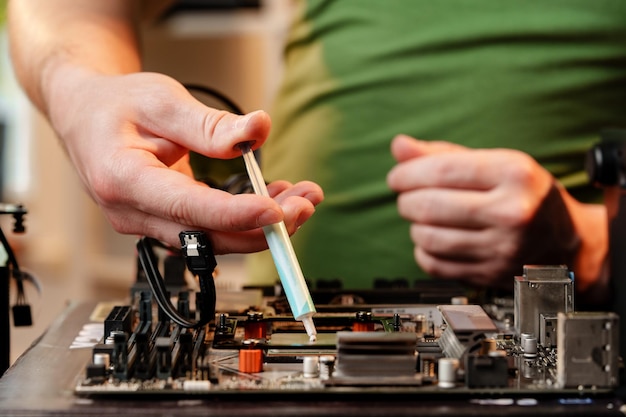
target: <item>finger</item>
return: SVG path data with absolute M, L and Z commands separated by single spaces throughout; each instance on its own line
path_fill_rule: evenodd
M 419 224 L 412 224 L 410 231 L 412 241 L 423 250 L 433 256 L 450 260 L 476 262 L 498 257 L 505 259 L 511 259 L 515 251 L 507 239 L 496 238 L 494 229 L 488 229 L 474 230 L 434 226 Z
M 277 180 L 279 181 L 274 181 L 268 184 L 267 183 L 267 188 L 269 195 L 273 198 L 294 185 L 291 182 L 283 180 Z
M 272 123 L 266 112 L 256 111 L 243 116 L 207 107 L 195 98 L 181 85 L 170 78 L 156 74 L 151 74 L 158 82 L 151 84 L 152 91 L 147 95 L 143 93 L 142 97 L 150 97 L 141 104 L 140 124 L 146 127 L 155 134 L 174 141 L 182 146 L 204 155 L 218 158 L 229 159 L 242 155 L 237 145 L 244 142 L 253 142 L 252 149 L 256 149 L 262 145 L 267 138 Z
M 487 190 L 497 186 L 502 180 L 503 165 L 498 161 L 493 161 L 493 154 L 486 150 L 469 150 L 450 153 L 434 154 L 412 159 L 397 165 L 388 173 L 387 182 L 390 188 L 397 192 L 401 192 L 413 189 L 429 187 L 462 188 L 477 190 Z
M 460 261 L 439 258 L 428 253 L 416 247 L 415 254 L 415 259 L 422 269 L 431 276 L 442 279 L 451 280 L 459 280 L 479 286 L 482 288 L 489 287 L 510 288 L 513 281 L 513 276 L 508 276 L 506 272 L 498 272 L 500 271 L 506 271 L 497 259 L 492 259 L 482 262 Z
M 160 240 L 176 247 L 179 243 L 178 234 L 184 230 L 201 230 L 206 232 L 212 242 L 213 249 L 216 254 L 233 253 L 247 253 L 267 249 L 267 244 L 264 233 L 261 228 L 239 231 L 222 231 L 199 226 L 176 222 L 137 210 L 128 210 L 125 206 L 123 209 L 106 211 L 109 220 L 117 231 L 128 234 L 146 235 Z M 289 233 L 293 234 L 314 212 L 314 206 L 307 200 L 292 196 L 285 204 L 283 220 Z M 308 204 L 301 204 L 304 200 Z
M 414 223 L 459 228 L 478 229 L 487 227 L 497 222 L 501 217 L 497 210 L 499 206 L 491 203 L 493 199 L 490 193 L 471 191 L 436 188 L 405 192 L 398 196 L 398 212 L 404 218 Z
M 123 225 L 118 223 L 119 227 L 124 229 L 127 234 L 145 235 L 152 237 L 175 247 L 180 246 L 179 233 L 185 230 L 200 230 L 204 231 L 211 242 L 212 249 L 216 255 L 230 253 L 249 253 L 267 249 L 267 243 L 264 235 L 262 229 L 257 229 L 240 232 L 225 232 L 199 228 L 170 221 L 150 214 L 135 210 L 131 212 L 126 211 L 114 214 L 115 219 L 122 219 L 127 224 Z
M 323 191 L 319 185 L 310 181 L 303 181 L 299 182 L 294 185 L 286 181 L 279 181 L 271 183 L 268 187 L 268 192 L 280 205 L 287 198 L 295 196 L 304 198 L 310 201 L 314 206 L 322 202 L 324 198 Z
M 248 230 L 278 222 L 283 219 L 283 213 L 278 204 L 270 198 L 249 194 L 234 195 L 208 187 L 180 173 L 165 167 L 156 161 L 153 166 L 145 166 L 145 159 L 140 158 L 139 162 L 144 164 L 127 164 L 136 172 L 118 172 L 109 190 L 100 190 L 96 194 L 101 196 L 109 194 L 112 198 L 101 203 L 105 205 L 123 205 L 136 207 L 141 211 L 176 223 L 223 231 L 237 231 Z M 128 182 L 127 178 L 135 178 L 135 181 Z
M 192 179 L 194 175 L 189 160 L 190 160 L 189 153 L 185 153 L 184 155 L 173 164 L 168 167 L 174 170 L 180 172 L 186 175 Z
M 402 134 L 395 136 L 391 143 L 391 153 L 398 162 L 403 162 L 407 160 L 426 155 L 467 150 L 468 148 L 454 143 L 443 141 L 427 141 L 416 139 Z

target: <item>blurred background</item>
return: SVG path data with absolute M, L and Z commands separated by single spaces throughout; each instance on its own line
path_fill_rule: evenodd
M 11 216 L 0 216 L 0 224 L 15 252 L 21 268 L 33 274 L 41 284 L 41 292 L 27 284 L 26 293 L 33 315 L 33 326 L 11 328 L 11 354 L 13 362 L 63 312 L 69 302 L 84 300 L 125 300 L 136 275 L 135 236 L 124 236 L 115 232 L 104 218 L 99 209 L 86 194 L 58 141 L 44 118 L 32 107 L 16 82 L 11 68 L 6 29 L 6 0 L 0 1 L 0 202 L 24 205 L 27 210 L 25 234 L 13 234 Z M 282 45 L 292 10 L 289 0 L 197 0 L 179 2 L 175 8 L 168 9 L 142 24 L 145 70 L 167 73 L 183 83 L 201 84 L 220 90 L 240 105 L 245 112 L 268 108 L 280 77 Z M 219 256 L 218 288 L 231 290 L 240 288 L 246 280 L 242 265 L 243 255 Z M 11 306 L 15 300 L 15 288 L 11 289 Z

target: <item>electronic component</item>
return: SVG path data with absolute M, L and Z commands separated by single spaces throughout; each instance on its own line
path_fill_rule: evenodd
M 523 269 L 523 275 L 515 277 L 514 284 L 514 298 L 515 304 L 514 325 L 518 334 L 528 333 L 536 336 L 540 334 L 540 318 L 542 314 L 556 314 L 560 312 L 570 312 L 574 310 L 573 289 L 573 280 L 570 272 L 565 265 L 550 266 L 536 265 L 526 265 Z
M 567 300 L 567 293 L 552 304 L 527 283 L 547 282 L 548 287 L 570 288 L 562 279 L 569 274 L 560 270 L 550 279 L 539 278 L 533 273 L 542 269 L 534 266 L 522 284 L 526 289 L 515 293 L 538 314 L 539 335 L 516 332 L 498 306 L 506 310 L 520 301 L 489 303 L 488 311 L 479 304 L 397 305 L 352 305 L 350 310 L 333 311 L 333 305 L 321 306 L 314 319 L 319 338 L 313 343 L 286 305 L 269 297 L 263 305 L 251 306 L 246 310 L 219 311 L 216 320 L 195 328 L 185 328 L 168 319 L 146 293 L 136 298 L 134 305 L 115 307 L 103 324 L 108 330 L 103 339 L 93 350 L 92 362 L 85 367 L 84 376 L 75 387 L 78 395 L 140 394 L 145 395 L 219 395 L 256 392 L 341 393 L 372 389 L 377 393 L 427 393 L 436 391 L 455 394 L 528 395 L 533 392 L 553 392 L 562 397 L 589 392 L 594 394 L 611 391 L 616 386 L 618 375 L 618 320 L 615 314 L 573 312 L 553 314 L 547 311 Z M 179 294 L 179 312 L 195 316 L 188 294 Z M 128 317 L 134 318 L 129 329 Z
M 350 383 L 360 383 L 357 379 L 364 378 L 378 379 L 378 384 L 384 384 L 382 377 L 388 381 L 392 379 L 414 378 L 416 373 L 416 357 L 415 353 L 416 339 L 416 333 L 390 332 L 348 332 L 342 331 L 337 333 L 337 363 L 336 372 L 338 377 L 347 378 L 354 378 L 358 381 L 350 381 Z
M 619 337 L 619 317 L 613 313 L 584 312 L 558 313 L 557 362 L 557 384 L 562 387 L 608 387 L 616 386 L 618 382 L 618 352 L 617 348 Z
M 485 355 L 477 354 L 467 355 L 465 359 L 465 383 L 468 388 L 504 388 L 508 386 L 509 382 L 509 365 L 506 357 L 503 351 L 495 351 L 498 352 Z
M 486 336 L 486 334 L 497 332 L 497 328 L 491 319 L 479 305 L 449 305 L 438 307 L 446 324 L 445 330 L 443 331 L 439 340 L 439 344 L 443 352 L 449 357 L 461 359 L 468 349 L 471 349 L 478 345 Z

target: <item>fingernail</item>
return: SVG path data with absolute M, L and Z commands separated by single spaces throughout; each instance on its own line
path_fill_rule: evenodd
M 296 220 L 295 224 L 296 228 L 296 230 L 298 229 L 311 217 L 313 213 L 302 213 Z M 315 211 L 314 209 L 313 212 Z
M 259 112 L 259 110 L 258 110 L 243 116 L 239 117 L 237 121 L 235 123 L 235 128 L 238 130 L 245 130 L 245 129 L 247 125 L 254 116 L 255 114 Z
M 280 222 L 282 219 L 281 213 L 273 209 L 266 209 L 257 219 L 257 223 L 258 227 L 261 227 Z

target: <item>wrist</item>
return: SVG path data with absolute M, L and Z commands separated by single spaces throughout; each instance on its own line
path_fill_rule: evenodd
M 570 266 L 574 272 L 576 293 L 583 298 L 585 303 L 596 303 L 606 299 L 609 294 L 608 249 L 608 218 L 606 208 L 600 204 L 588 204 L 577 201 L 563 189 L 562 193 L 580 242 L 574 257 L 574 264 Z

